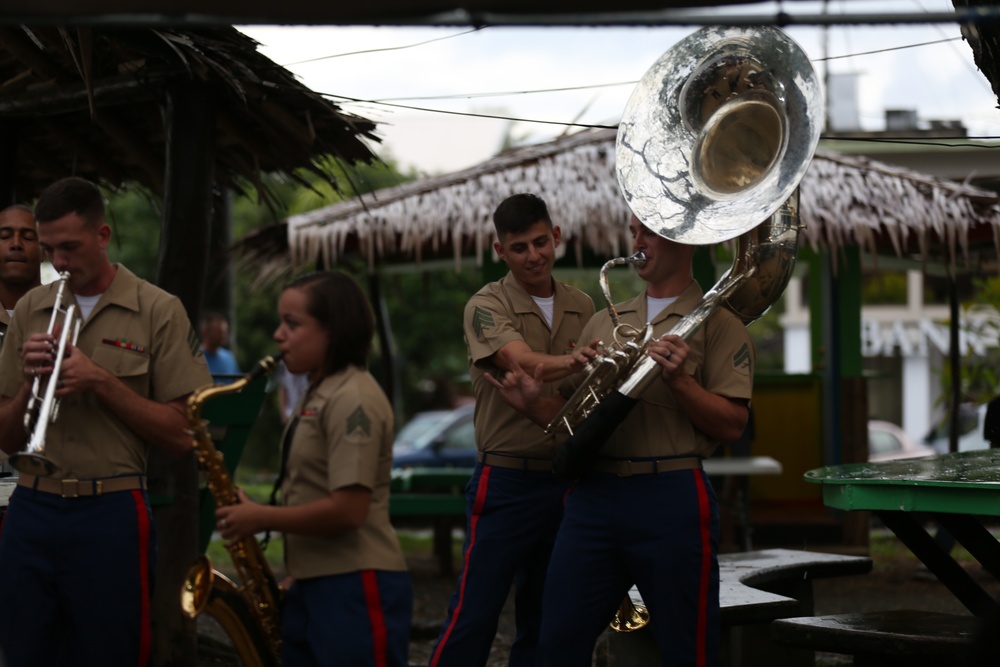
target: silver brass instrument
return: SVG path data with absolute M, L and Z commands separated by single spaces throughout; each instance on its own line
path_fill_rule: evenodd
M 59 409 L 59 401 L 55 396 L 67 343 L 76 344 L 82 322 L 76 311 L 76 305 L 63 306 L 64 289 L 69 277 L 69 272 L 63 272 L 58 275 L 55 300 L 47 331 L 52 336 L 59 324 L 60 332 L 56 347 L 52 373 L 45 378 L 35 375 L 27 409 L 24 418 L 24 424 L 29 436 L 29 442 L 25 450 L 9 456 L 9 464 L 20 472 L 41 476 L 51 476 L 58 466 L 44 455 L 45 441 L 48 426 L 57 420 Z
M 666 238 L 685 244 L 713 244 L 740 236 L 732 268 L 705 296 L 701 304 L 669 333 L 689 338 L 719 304 L 730 309 L 747 325 L 764 313 L 782 292 L 792 272 L 797 251 L 797 188 L 819 141 L 822 100 L 820 82 L 806 54 L 778 28 L 766 27 L 706 27 L 692 34 L 667 51 L 640 79 L 623 113 L 616 141 L 616 167 L 620 189 L 633 212 L 646 227 Z M 655 376 L 658 367 L 646 352 L 649 332 L 634 332 L 629 340 L 616 320 L 616 341 L 588 366 L 588 377 L 546 429 L 549 433 L 563 427 L 572 434 L 556 456 L 556 473 L 571 478 L 578 476 L 582 466 L 563 463 L 577 447 L 593 455 L 624 415 L 618 415 L 616 424 L 588 434 L 579 430 L 614 393 L 635 400 Z M 634 257 L 608 263 L 634 263 Z
M 780 30 L 772 27 L 705 27 L 682 40 L 653 64 L 636 86 L 620 121 L 616 145 L 616 168 L 620 188 L 632 212 L 651 231 L 682 244 L 713 244 L 739 237 L 732 267 L 704 297 L 701 303 L 669 332 L 688 340 L 719 305 L 731 310 L 747 325 L 762 315 L 782 293 L 794 267 L 799 229 L 797 188 L 818 144 L 823 103 L 819 80 L 806 54 Z M 548 433 L 564 426 L 571 434 L 555 454 L 554 472 L 572 480 L 588 470 L 598 451 L 660 371 L 647 351 L 652 326 L 639 330 L 619 324 L 603 274 L 610 265 L 637 262 L 636 257 L 610 261 L 602 270 L 602 288 L 615 326 L 614 343 L 588 366 L 588 375 L 560 413 L 545 427 Z M 649 613 L 626 596 L 610 626 L 617 631 L 631 631 L 648 623 Z

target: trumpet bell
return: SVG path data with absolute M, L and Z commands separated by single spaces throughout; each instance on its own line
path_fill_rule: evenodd
M 642 223 L 660 235 L 684 244 L 711 244 L 735 238 L 774 214 L 792 193 L 805 172 L 818 143 L 821 127 L 822 92 L 817 74 L 802 49 L 776 27 L 715 27 L 700 29 L 671 48 L 641 77 L 623 113 L 616 141 L 616 164 L 619 186 L 629 206 Z

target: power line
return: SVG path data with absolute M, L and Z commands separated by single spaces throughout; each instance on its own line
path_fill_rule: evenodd
M 390 47 L 386 47 L 334 54 L 307 59 L 286 64 L 281 67 L 285 67 L 331 59 L 355 55 L 359 55 L 408 49 L 473 33 L 482 29 L 480 26 L 472 29 L 446 36 L 431 39 L 416 43 Z
M 819 62 L 849 58 L 883 53 L 944 43 L 961 40 L 961 37 L 954 37 L 945 39 L 900 46 L 855 53 L 813 59 L 812 62 Z

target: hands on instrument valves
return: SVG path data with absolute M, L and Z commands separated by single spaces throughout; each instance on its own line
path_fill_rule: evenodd
M 547 406 L 548 402 L 541 397 L 542 379 L 542 366 L 538 365 L 530 375 L 505 350 L 500 352 L 505 358 L 510 370 L 498 378 L 492 375 L 485 375 L 486 379 L 499 390 L 503 400 L 516 410 L 527 415 L 537 423 L 544 424 L 559 410 L 557 405 Z M 661 368 L 661 380 L 671 385 L 680 380 L 691 379 L 684 369 L 690 347 L 682 337 L 674 334 L 666 334 L 649 342 L 647 349 L 649 355 Z M 575 373 L 585 370 L 586 365 L 602 354 L 603 345 L 596 339 L 587 346 L 577 348 L 573 354 Z M 561 399 L 555 399 L 561 404 Z
M 92 361 L 72 344 L 67 342 L 55 395 L 57 398 L 87 390 L 95 390 L 109 376 L 108 372 Z M 26 379 L 29 383 L 36 377 L 44 378 L 53 373 L 60 331 L 57 327 L 53 333 L 34 333 L 25 341 L 22 352 L 23 370 Z

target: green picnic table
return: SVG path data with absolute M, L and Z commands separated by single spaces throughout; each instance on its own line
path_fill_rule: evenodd
M 393 470 L 390 491 L 390 516 L 395 526 L 430 523 L 433 529 L 433 549 L 443 574 L 453 573 L 452 539 L 452 528 L 465 525 L 466 506 L 464 488 L 473 472 L 473 468 L 407 468 Z
M 1000 615 L 1000 606 L 969 573 L 936 543 L 925 527 L 927 521 L 932 520 L 945 527 L 994 578 L 1000 581 L 1000 543 L 985 525 L 1000 516 L 1000 450 L 979 450 L 922 458 L 830 466 L 808 471 L 804 476 L 806 481 L 822 485 L 823 502 L 829 507 L 845 510 L 869 510 L 875 513 L 953 594 L 976 616 Z

